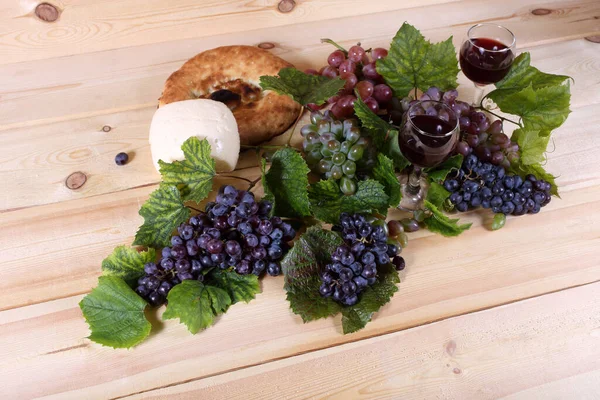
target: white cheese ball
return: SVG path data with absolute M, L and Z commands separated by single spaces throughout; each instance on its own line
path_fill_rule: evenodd
M 193 99 L 166 104 L 158 109 L 154 114 L 150 128 L 149 139 L 153 161 L 158 172 L 159 170 L 158 159 L 168 163 L 185 158 L 181 146 L 188 138 L 195 136 L 201 139 L 206 138 L 211 146 L 211 155 L 216 163 L 216 171 L 221 172 L 226 172 L 234 170 L 238 160 L 240 149 L 240 141 L 237 123 L 230 109 L 223 103 L 207 99 Z

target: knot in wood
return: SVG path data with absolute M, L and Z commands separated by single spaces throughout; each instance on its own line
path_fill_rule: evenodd
M 534 9 L 532 12 L 533 15 L 540 16 L 548 15 L 548 14 L 552 13 L 552 10 L 548 9 L 541 8 L 537 9 Z
M 595 43 L 600 43 L 600 35 L 594 35 L 596 36 L 591 36 L 585 37 L 586 40 Z
M 65 184 L 69 189 L 74 190 L 75 190 L 81 187 L 86 183 L 87 177 L 83 172 L 77 171 L 68 176 L 65 182 Z
M 35 9 L 35 15 L 41 20 L 47 22 L 54 22 L 59 18 L 60 13 L 57 7 L 49 3 L 40 3 Z
M 272 49 L 275 47 L 275 44 L 270 42 L 263 42 L 259 44 L 258 45 L 259 48 L 267 50 Z
M 102 131 L 106 132 L 110 132 L 112 128 L 110 127 L 112 126 L 106 125 L 102 127 Z
M 292 11 L 295 7 L 296 4 L 294 0 L 281 0 L 278 5 L 278 10 L 282 13 L 288 13 Z

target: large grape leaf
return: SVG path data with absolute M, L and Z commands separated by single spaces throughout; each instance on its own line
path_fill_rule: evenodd
M 400 184 L 396 175 L 393 162 L 383 154 L 378 154 L 377 163 L 372 172 L 375 180 L 376 180 L 384 186 L 385 193 L 389 196 L 389 207 L 397 207 L 401 198 Z
M 127 246 L 119 246 L 114 249 L 113 253 L 102 261 L 102 270 L 104 275 L 111 275 L 120 277 L 127 282 L 130 286 L 134 284 L 137 279 L 144 275 L 144 264 L 156 261 L 156 252 L 154 248 L 149 248 L 148 251 L 143 251 L 139 252 L 135 249 Z
M 175 161 L 172 163 L 166 163 L 159 159 L 160 172 L 164 184 L 179 187 L 184 201 L 190 200 L 198 203 L 207 197 L 212 188 L 212 179 L 216 175 L 215 162 L 211 155 L 211 147 L 209 143 L 206 139 L 201 140 L 196 137 L 191 137 L 183 143 L 182 147 L 185 157 L 184 161 Z
M 357 212 L 364 213 L 369 213 L 377 211 L 383 214 L 387 214 L 389 199 L 382 184 L 374 180 L 359 181 L 357 185 L 357 192 L 353 195 L 343 195 L 340 191 L 338 184 L 333 180 L 321 180 L 310 186 L 309 191 L 309 197 L 315 217 L 322 221 L 329 223 L 336 223 L 339 219 L 340 214 L 343 212 L 353 213 Z
M 395 36 L 390 46 L 388 56 L 377 61 L 377 72 L 383 76 L 386 82 L 393 90 L 396 97 L 406 97 L 414 87 L 424 91 L 433 85 L 445 90 L 457 88 L 457 75 L 459 71 L 455 48 L 452 43 L 452 37 L 442 42 L 434 44 L 426 40 L 416 28 L 405 22 Z
M 338 245 L 344 244 L 341 238 L 337 233 L 314 226 L 308 229 L 298 240 L 294 242 L 294 246 L 287 254 L 281 263 L 285 281 L 285 287 L 292 311 L 300 316 L 306 322 L 337 314 L 342 306 L 331 299 L 320 296 L 319 289 L 321 282 L 319 273 L 323 271 L 325 265 L 331 261 L 331 255 Z
M 254 299 L 256 294 L 260 292 L 260 287 L 258 277 L 252 274 L 246 275 L 239 274 L 232 270 L 225 270 L 215 269 L 209 273 L 209 283 L 228 292 L 233 304 L 242 301 L 247 303 Z
M 79 305 L 91 331 L 90 340 L 114 348 L 129 348 L 136 345 L 145 339 L 150 333 L 151 325 L 145 317 L 144 312 L 147 303 L 130 288 L 124 280 L 116 276 L 101 276 L 97 287 L 82 299 Z
M 365 327 L 367 323 L 371 321 L 373 314 L 379 310 L 384 305 L 390 301 L 394 293 L 398 291 L 397 285 L 400 281 L 398 273 L 391 264 L 382 266 L 378 266 L 378 277 L 376 283 L 366 288 L 359 296 L 359 302 L 355 305 L 342 308 L 342 326 L 344 334 L 353 333 Z
M 226 290 L 214 286 L 206 285 L 196 280 L 186 280 L 171 289 L 167 297 L 168 303 L 167 308 L 163 315 L 163 320 L 179 318 L 180 322 L 186 325 L 189 331 L 193 334 L 212 325 L 216 316 L 225 312 L 232 303 L 232 300 Z
M 531 85 L 533 89 L 537 89 L 550 86 L 556 86 L 560 85 L 570 78 L 564 75 L 558 75 L 543 73 L 536 68 L 530 65 L 530 61 L 531 57 L 529 52 L 524 52 L 515 58 L 510 70 L 503 80 L 495 84 L 496 90 L 487 95 L 493 99 L 497 96 L 502 96 L 519 91 Z
M 570 113 L 569 105 L 570 101 L 570 89 L 568 84 L 553 86 L 548 86 L 534 89 L 532 83 L 530 85 L 519 91 L 502 92 L 502 94 L 492 92 L 487 96 L 492 98 L 503 112 L 520 116 L 522 118 L 524 126 L 529 129 L 550 131 L 562 125 Z
M 265 198 L 274 202 L 274 214 L 283 217 L 303 217 L 311 215 L 310 204 L 308 196 L 308 174 L 310 171 L 305 161 L 299 153 L 291 148 L 286 147 L 275 152 L 273 156 L 269 170 L 265 173 L 266 167 L 265 161 L 263 159 L 263 175 L 262 180 L 265 191 Z
M 519 145 L 520 156 L 520 160 L 523 164 L 527 165 L 539 163 L 545 160 L 545 153 L 550 137 L 550 131 L 537 130 L 526 128 L 519 128 L 513 132 L 511 139 Z
M 451 219 L 438 209 L 436 205 L 425 199 L 425 206 L 432 214 L 430 217 L 426 218 L 423 222 L 429 230 L 447 237 L 459 236 L 460 234 L 471 227 L 472 223 L 462 224 L 459 225 L 459 219 Z
M 260 85 L 263 90 L 272 90 L 280 94 L 289 96 L 294 100 L 302 105 L 313 104 L 321 105 L 328 99 L 337 94 L 346 82 L 338 77 L 331 79 L 326 77 L 307 74 L 294 68 L 282 68 L 279 72 L 278 76 L 260 76 Z
M 190 209 L 185 206 L 181 198 L 180 192 L 175 186 L 161 185 L 158 189 L 151 194 L 149 198 L 140 208 L 139 213 L 144 219 L 144 223 L 140 227 L 135 236 L 134 245 L 143 245 L 156 248 L 170 245 L 170 238 L 173 231 L 178 225 L 187 220 L 190 214 Z

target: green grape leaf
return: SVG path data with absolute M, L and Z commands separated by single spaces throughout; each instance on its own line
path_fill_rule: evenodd
M 113 253 L 102 261 L 101 267 L 104 275 L 109 275 L 121 277 L 124 280 L 131 286 L 137 281 L 137 279 L 144 275 L 144 264 L 156 261 L 156 252 L 154 248 L 150 248 L 146 251 L 139 252 L 135 249 L 125 246 L 119 246 L 114 249 Z
M 320 274 L 331 260 L 331 255 L 338 246 L 344 244 L 341 238 L 337 233 L 314 226 L 308 229 L 298 240 L 294 242 L 294 246 L 286 255 L 281 264 L 285 282 L 285 288 L 287 292 L 287 298 L 294 313 L 301 316 L 304 322 L 315 320 L 337 314 L 341 309 L 341 305 L 329 298 L 322 297 L 319 292 L 319 287 L 321 283 Z
M 504 96 L 511 93 L 517 92 L 531 85 L 535 89 L 551 86 L 559 86 L 571 77 L 563 75 L 556 75 L 544 73 L 534 67 L 530 66 L 531 57 L 529 52 L 525 52 L 516 57 L 508 73 L 502 80 L 495 84 L 497 90 L 490 93 L 492 98 L 499 96 Z
M 103 345 L 115 348 L 129 348 L 138 344 L 148 336 L 152 326 L 143 313 L 147 303 L 130 288 L 124 280 L 116 276 L 100 276 L 98 286 L 82 299 L 79 305 L 91 331 L 90 340 Z
M 383 76 L 387 84 L 393 89 L 395 96 L 401 98 L 407 96 L 414 87 L 424 91 L 435 85 L 445 91 L 457 87 L 457 75 L 459 71 L 456 53 L 451 37 L 445 41 L 434 44 L 426 40 L 416 28 L 405 22 L 395 36 L 390 46 L 388 56 L 377 61 L 377 72 Z
M 526 128 L 519 128 L 513 132 L 511 139 L 519 144 L 520 159 L 523 164 L 527 165 L 539 163 L 545 160 L 545 153 L 550 137 L 550 132 L 530 129 Z
M 547 172 L 545 170 L 541 164 L 533 164 L 527 165 L 523 163 L 520 160 L 515 163 L 512 163 L 509 169 L 510 173 L 519 175 L 524 178 L 529 174 L 535 175 L 537 179 L 543 179 L 551 184 L 551 194 L 559 197 L 558 189 L 555 181 L 555 177 Z
M 425 200 L 425 207 L 431 211 L 432 215 L 424 220 L 424 223 L 429 230 L 447 237 L 452 237 L 460 235 L 463 232 L 471 227 L 472 223 L 462 224 L 458 224 L 459 219 L 451 219 L 439 210 L 437 206 L 428 200 Z
M 445 160 L 442 164 L 432 168 L 428 168 L 424 170 L 427 174 L 430 180 L 438 183 L 443 184 L 448 174 L 453 170 L 460 169 L 463 161 L 463 155 L 457 154 Z
M 178 225 L 187 220 L 190 214 L 190 209 L 185 206 L 181 198 L 179 190 L 174 186 L 161 185 L 158 189 L 151 194 L 149 198 L 140 208 L 139 213 L 144 219 L 144 223 L 137 231 L 133 245 L 142 245 L 156 248 L 170 245 L 170 238 L 173 231 Z
M 570 112 L 569 106 L 570 102 L 570 88 L 568 84 L 553 86 L 549 86 L 536 89 L 531 84 L 520 91 L 502 92 L 500 93 L 492 92 L 487 96 L 495 101 L 499 108 L 504 112 L 520 116 L 525 127 L 530 129 L 545 130 L 551 131 L 563 124 Z
M 205 329 L 213 324 L 215 317 L 227 311 L 228 307 L 232 304 L 232 300 L 226 290 L 214 286 L 206 285 L 196 280 L 185 280 L 171 289 L 167 297 L 168 303 L 166 310 L 163 315 L 163 320 L 179 318 L 180 322 L 186 325 L 189 331 L 194 334 L 201 330 Z
M 273 214 L 282 217 L 303 217 L 311 215 L 310 204 L 308 196 L 308 174 L 310 171 L 305 161 L 298 152 L 290 148 L 284 148 L 277 151 L 273 156 L 269 170 L 265 173 L 266 167 L 263 160 L 263 173 L 262 180 L 265 191 L 265 197 L 274 203 Z
M 382 149 L 385 143 L 388 132 L 392 130 L 393 126 L 381 118 L 376 114 L 365 104 L 357 93 L 354 105 L 355 114 L 360 120 L 362 127 L 373 140 L 375 145 L 378 150 Z
M 388 207 L 397 207 L 401 198 L 400 184 L 396 176 L 393 162 L 383 154 L 379 153 L 377 157 L 377 163 L 372 172 L 375 180 L 376 180 L 384 186 L 385 193 L 389 196 L 389 200 Z
M 341 194 L 338 184 L 333 180 L 322 180 L 312 184 L 309 188 L 309 196 L 314 214 L 316 218 L 327 223 L 336 223 L 339 219 L 340 214 L 343 212 L 354 213 L 358 212 L 363 213 L 368 213 L 377 211 L 383 214 L 387 214 L 387 210 L 389 203 L 389 197 L 385 192 L 383 185 L 377 181 L 369 179 L 364 181 L 359 181 L 357 185 L 357 190 L 355 194 L 351 195 L 345 195 Z
M 294 68 L 287 67 L 280 70 L 278 76 L 260 76 L 260 85 L 263 90 L 272 90 L 279 94 L 287 95 L 297 102 L 304 106 L 308 104 L 313 104 L 322 105 L 326 100 L 335 95 L 343 88 L 346 81 L 338 77 L 332 79 L 322 76 L 318 76 L 307 74 Z
M 185 157 L 184 161 L 175 161 L 172 163 L 166 163 L 159 159 L 160 171 L 164 184 L 176 186 L 180 189 L 184 201 L 192 201 L 199 203 L 207 197 L 212 188 L 212 179 L 216 175 L 215 162 L 211 155 L 211 147 L 209 143 L 206 139 L 201 140 L 196 137 L 191 137 L 183 143 L 182 147 Z
M 389 134 L 383 148 L 383 153 L 393 160 L 394 165 L 398 171 L 402 171 L 405 168 L 411 164 L 403 155 L 400 150 L 398 138 L 398 134 L 399 134 L 397 130 L 391 130 Z
M 442 209 L 445 201 L 450 195 L 450 192 L 446 190 L 443 186 L 437 183 L 432 181 L 430 185 L 429 189 L 427 193 L 427 199 L 431 204 L 435 205 L 438 209 Z
M 232 304 L 242 301 L 247 303 L 254 299 L 256 294 L 260 292 L 260 287 L 258 277 L 252 274 L 246 275 L 239 274 L 232 270 L 226 270 L 214 269 L 209 274 L 210 284 L 226 291 L 229 295 L 232 301 Z
M 379 310 L 384 305 L 390 301 L 393 294 L 399 290 L 396 284 L 400 282 L 398 273 L 391 264 L 382 266 L 378 266 L 378 279 L 376 283 L 366 288 L 359 296 L 359 302 L 355 305 L 342 308 L 342 326 L 344 334 L 352 333 L 364 328 L 369 321 L 371 321 L 373 314 Z

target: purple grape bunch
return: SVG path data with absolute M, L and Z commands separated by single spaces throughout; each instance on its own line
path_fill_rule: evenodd
M 165 303 L 167 295 L 173 286 L 185 280 L 196 280 L 203 281 L 207 272 L 213 268 L 227 269 L 233 267 L 236 272 L 243 275 L 252 274 L 260 276 L 265 272 L 274 277 L 281 273 L 280 261 L 289 249 L 288 243 L 297 235 L 294 228 L 287 222 L 276 216 L 270 217 L 273 206 L 271 202 L 264 200 L 257 202 L 252 193 L 228 185 L 220 188 L 215 202 L 207 203 L 204 211 L 197 214 L 177 228 L 178 234 L 171 237 L 171 245 L 162 249 L 162 256 L 157 263 L 147 263 L 144 267 L 145 274 L 137 282 L 136 292 L 154 306 Z
M 348 306 L 356 304 L 360 293 L 377 281 L 378 267 L 392 263 L 398 271 L 405 268 L 405 261 L 399 254 L 402 246 L 397 242 L 389 239 L 385 221 L 371 219 L 361 214 L 354 214 L 342 213 L 338 224 L 333 226 L 332 230 L 340 232 L 345 243 L 337 247 L 331 257 L 331 263 L 327 265 L 321 275 L 321 285 L 319 289 L 321 296 L 331 298 L 335 301 Z
M 520 176 L 506 173 L 504 167 L 481 161 L 475 154 L 470 154 L 464 159 L 460 170 L 454 171 L 447 177 L 443 186 L 451 193 L 448 199 L 455 209 L 461 212 L 481 207 L 490 209 L 494 212 L 509 215 L 523 215 L 527 213 L 534 214 L 538 213 L 540 209 L 551 201 L 551 184 L 544 180 L 538 179 L 533 175 L 529 174 L 524 179 Z

